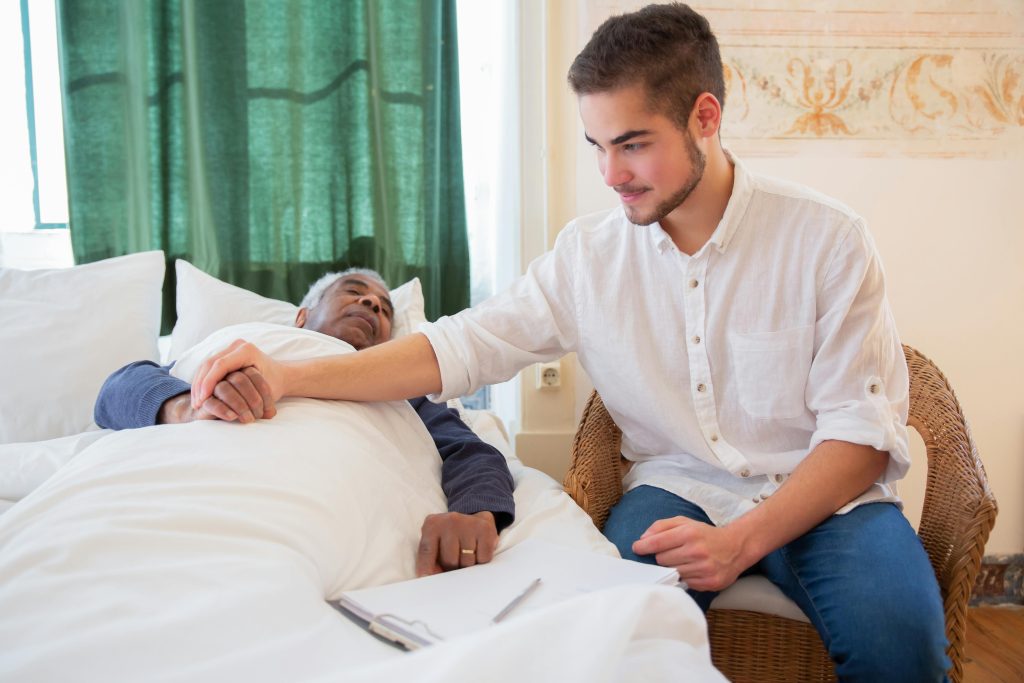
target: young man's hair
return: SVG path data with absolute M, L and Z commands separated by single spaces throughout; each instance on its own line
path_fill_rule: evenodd
M 611 17 L 600 26 L 574 61 L 568 73 L 568 82 L 577 96 L 608 92 L 624 87 L 642 85 L 646 93 L 647 106 L 650 111 L 665 115 L 682 130 L 686 129 L 691 111 L 698 96 L 704 92 L 711 92 L 724 107 L 725 93 L 723 70 L 718 44 L 707 20 L 684 3 L 647 5 L 636 12 Z
M 342 278 L 354 275 L 361 276 L 379 283 L 384 289 L 388 289 L 388 285 L 380 274 L 373 270 L 362 268 L 350 268 L 341 272 L 328 272 L 312 284 L 300 303 L 300 307 L 309 309 L 318 305 L 329 287 Z

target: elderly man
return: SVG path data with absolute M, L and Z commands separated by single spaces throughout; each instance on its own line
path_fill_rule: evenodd
M 513 481 L 503 455 L 484 442 L 460 420 L 456 412 L 421 397 L 409 401 L 433 438 L 442 461 L 442 488 L 448 498 L 449 513 L 431 515 L 425 520 L 417 553 L 417 574 L 423 575 L 491 561 L 500 530 L 512 523 L 514 516 Z M 121 429 L 204 420 L 251 422 L 272 417 L 276 410 L 268 383 L 254 367 L 230 374 L 217 384 L 211 396 L 196 409 L 191 406 L 189 384 L 168 374 L 171 366 L 161 367 L 147 360 L 130 364 L 112 374 L 102 386 L 95 407 L 95 421 L 104 428 Z M 296 316 L 295 326 L 338 338 L 359 350 L 390 340 L 394 310 L 383 278 L 373 270 L 351 269 L 341 273 L 328 273 L 310 287 Z

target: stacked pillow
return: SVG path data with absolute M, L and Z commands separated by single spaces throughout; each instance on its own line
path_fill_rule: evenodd
M 161 361 L 158 345 L 165 257 L 160 250 L 128 255 L 66 269 L 25 271 L 0 267 L 0 444 L 39 441 L 77 434 L 95 427 L 92 418 L 93 403 L 104 380 L 115 370 L 135 360 Z M 266 322 L 293 325 L 298 308 L 290 303 L 266 298 L 216 279 L 183 260 L 176 261 L 178 321 L 171 335 L 170 361 L 221 327 L 246 322 Z M 425 319 L 423 297 L 419 279 L 414 279 L 389 292 L 395 307 L 394 338 L 410 333 Z
M 165 269 L 163 252 L 151 251 L 114 258 L 73 268 L 29 271 L 0 268 L 0 444 L 43 440 L 79 433 L 91 427 L 93 402 L 104 380 L 110 373 L 133 360 L 158 360 L 157 340 L 161 316 L 161 293 Z

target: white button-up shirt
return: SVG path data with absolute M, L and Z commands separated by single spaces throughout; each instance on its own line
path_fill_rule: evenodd
M 646 484 L 666 489 L 702 507 L 716 524 L 728 523 L 771 495 L 812 449 L 825 440 L 843 440 L 889 452 L 891 461 L 878 483 L 839 512 L 868 501 L 898 501 L 893 484 L 910 467 L 907 436 L 908 378 L 904 356 L 886 298 L 882 265 L 862 219 L 840 203 L 805 187 L 753 174 L 735 159 L 734 189 L 723 217 L 709 241 L 692 256 L 680 252 L 660 225 L 634 226 L 620 208 L 574 220 L 559 233 L 554 249 L 538 258 L 508 290 L 469 310 L 422 327 L 439 359 L 444 399 L 472 392 L 482 385 L 507 380 L 525 366 L 575 352 L 623 435 L 622 454 L 634 464 L 623 483 L 627 489 Z

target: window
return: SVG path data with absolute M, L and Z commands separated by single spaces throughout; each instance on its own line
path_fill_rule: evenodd
M 503 289 L 519 274 L 519 179 L 520 165 L 517 36 L 518 11 L 514 0 L 457 0 L 462 146 L 471 267 L 471 304 L 476 304 Z M 508 426 L 515 423 L 517 396 L 514 380 L 484 389 L 462 400 L 467 408 L 489 408 L 498 414 Z
M 19 267 L 71 266 L 70 242 L 67 234 L 68 214 L 55 4 L 52 0 L 21 0 L 0 4 L 0 89 L 5 94 L 0 102 L 0 146 L 5 152 L 0 158 L 0 204 L 4 209 L 0 216 L 0 265 Z

